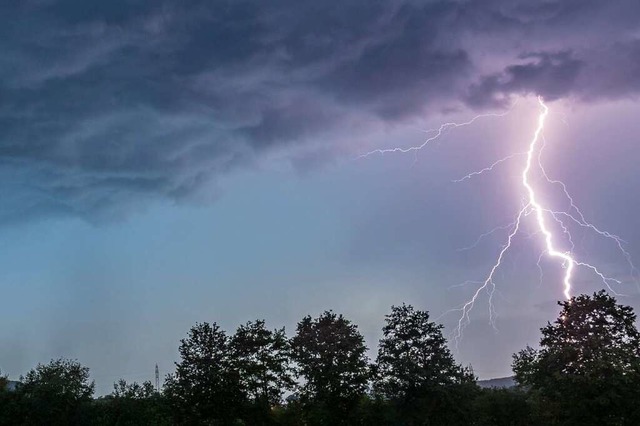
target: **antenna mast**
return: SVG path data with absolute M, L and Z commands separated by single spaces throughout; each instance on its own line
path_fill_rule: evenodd
M 156 390 L 159 394 L 160 390 L 159 369 L 157 363 L 155 366 L 155 384 Z

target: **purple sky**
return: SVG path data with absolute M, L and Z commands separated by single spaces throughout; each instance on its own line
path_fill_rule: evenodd
M 0 205 L 0 284 L 5 319 L 0 326 L 0 369 L 15 378 L 39 362 L 60 356 L 77 358 L 91 368 L 101 394 L 117 379 L 150 380 L 156 361 L 164 373 L 171 371 L 179 340 L 195 321 L 217 321 L 231 332 L 239 323 L 259 317 L 291 331 L 302 316 L 333 308 L 358 323 L 372 349 L 391 304 L 406 302 L 429 311 L 452 332 L 460 315 L 446 312 L 469 299 L 478 284 L 456 286 L 467 280 L 484 280 L 507 234 L 498 231 L 473 250 L 459 251 L 488 230 L 512 221 L 523 197 L 519 177 L 524 157 L 514 157 L 491 172 L 458 184 L 451 181 L 528 147 L 539 111 L 534 96 L 543 95 L 551 109 L 542 159 L 551 178 L 562 179 L 589 221 L 623 238 L 630 256 L 640 264 L 639 181 L 640 4 L 636 0 L 480 1 L 355 0 L 350 2 L 272 1 L 119 1 L 101 2 L 33 0 L 0 7 L 4 21 L 0 29 L 0 170 L 3 201 Z M 538 329 L 557 315 L 556 301 L 562 298 L 560 266 L 543 258 L 541 279 L 536 263 L 541 251 L 540 235 L 518 238 L 496 278 L 496 330 L 490 325 L 486 294 L 478 302 L 456 353 L 459 362 L 470 363 L 481 378 L 509 375 L 511 353 L 538 341 Z M 577 227 L 574 232 L 575 254 L 620 281 L 620 301 L 636 306 L 640 299 L 629 266 L 612 242 Z M 463 122 L 479 114 L 508 112 L 504 117 L 489 117 L 450 131 L 418 153 L 374 155 L 360 160 L 357 155 L 379 148 L 408 147 L 424 142 L 425 131 L 448 121 Z M 576 292 L 592 292 L 604 286 L 594 275 L 581 271 L 575 277 Z M 557 208 L 567 208 L 555 187 L 543 184 L 544 201 Z M 536 232 L 528 219 L 523 231 Z

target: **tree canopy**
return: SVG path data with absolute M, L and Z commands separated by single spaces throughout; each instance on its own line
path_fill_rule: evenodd
M 230 341 L 231 354 L 239 375 L 241 388 L 248 401 L 244 417 L 250 424 L 266 424 L 270 421 L 272 407 L 281 403 L 283 393 L 294 388 L 295 383 L 292 377 L 289 341 L 286 336 L 283 328 L 272 331 L 266 328 L 264 320 L 257 320 L 240 326 Z
M 481 389 L 470 370 L 459 366 L 448 348 L 442 326 L 430 320 L 429 313 L 408 305 L 392 306 L 384 324 L 375 362 L 370 364 L 364 339 L 355 323 L 329 310 L 317 317 L 305 316 L 297 325 L 295 336 L 287 338 L 284 329 L 268 329 L 262 319 L 240 325 L 231 337 L 215 323 L 196 323 L 179 343 L 179 360 L 160 390 L 147 381 L 140 383 L 118 380 L 111 394 L 93 399 L 94 387 L 88 368 L 73 360 L 60 359 L 39 365 L 7 389 L 7 377 L 0 375 L 0 425 L 179 425 L 386 426 L 492 426 L 602 425 L 633 426 L 640 424 L 640 335 L 635 326 L 636 317 L 631 307 L 620 305 L 604 291 L 563 301 L 558 319 L 542 328 L 539 349 L 527 348 L 514 355 L 513 368 L 519 387 L 507 389 Z
M 264 320 L 257 320 L 240 326 L 231 340 L 230 345 L 235 364 L 239 371 L 243 388 L 251 400 L 263 400 L 270 404 L 280 403 L 283 392 L 292 388 L 294 384 L 291 374 L 291 368 L 289 358 L 290 347 L 283 328 L 272 331 L 266 328 Z
M 181 359 L 176 365 L 176 372 L 167 378 L 165 386 L 167 393 L 182 421 L 189 423 L 197 423 L 206 424 L 211 423 L 230 424 L 237 416 L 243 401 L 238 373 L 234 366 L 226 333 L 215 323 L 210 324 L 205 322 L 194 325 L 189 331 L 188 336 L 180 341 L 179 352 Z
M 293 360 L 297 363 L 299 375 L 305 380 L 300 389 L 301 400 L 308 405 L 312 403 L 319 413 L 317 417 L 323 417 L 321 424 L 341 424 L 347 420 L 349 414 L 357 404 L 367 388 L 369 373 L 368 361 L 363 336 L 358 332 L 357 327 L 345 318 L 330 311 L 326 311 L 316 319 L 307 316 L 297 324 L 297 333 L 291 341 Z
M 513 369 L 518 383 L 534 391 L 548 414 L 567 422 L 579 422 L 583 424 L 640 424 L 640 414 L 636 402 L 640 396 L 640 334 L 635 326 L 636 316 L 631 307 L 617 304 L 616 299 L 605 292 L 601 291 L 592 295 L 581 295 L 558 303 L 562 308 L 557 320 L 541 329 L 540 349 L 526 348 L 513 356 Z
M 415 392 L 442 385 L 455 384 L 473 380 L 472 375 L 466 370 L 456 363 L 448 347 L 442 332 L 442 326 L 429 320 L 429 315 L 427 311 L 416 310 L 410 305 L 404 305 L 398 306 L 393 306 L 390 314 L 385 317 L 386 322 L 383 328 L 383 337 L 380 341 L 377 359 L 377 390 L 389 398 L 404 398 Z
M 48 424 L 55 425 L 78 424 L 82 422 L 82 407 L 92 400 L 95 384 L 89 380 L 89 369 L 74 360 L 58 359 L 51 361 L 47 364 L 39 364 L 20 379 L 21 383 L 17 391 L 22 399 L 22 405 L 28 424 Z
M 422 417 L 432 417 L 434 411 L 447 412 L 454 416 L 462 407 L 462 402 L 458 401 L 461 389 L 455 386 L 474 383 L 475 379 L 469 371 L 457 364 L 447 346 L 446 340 L 442 333 L 442 326 L 429 320 L 428 311 L 416 310 L 410 304 L 398 306 L 392 306 L 391 313 L 386 316 L 382 339 L 379 344 L 375 368 L 376 372 L 375 389 L 377 393 L 395 403 L 402 418 L 412 425 Z M 448 422 L 455 421 L 447 416 Z M 473 391 L 473 387 L 464 391 Z

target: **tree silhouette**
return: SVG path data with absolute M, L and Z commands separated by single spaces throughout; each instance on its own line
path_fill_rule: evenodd
M 150 381 L 146 381 L 140 384 L 136 382 L 128 383 L 121 378 L 114 386 L 114 391 L 109 395 L 97 399 L 94 404 L 91 425 L 126 425 L 130 426 L 155 425 L 159 426 L 172 424 L 170 412 L 165 405 L 165 398 L 158 392 Z
M 640 335 L 635 325 L 636 316 L 631 307 L 617 304 L 615 299 L 603 290 L 590 296 L 582 295 L 558 303 L 562 308 L 557 320 L 541 329 L 542 335 L 539 350 L 528 347 L 514 355 L 512 366 L 518 383 L 526 386 L 534 392 L 544 412 L 561 422 L 572 424 L 640 424 L 640 413 L 636 402 L 640 396 Z
M 8 377 L 0 372 L 0 425 L 21 424 L 25 415 L 20 406 L 20 398 L 13 392 L 8 389 L 9 382 Z
M 412 306 L 403 304 L 402 306 L 393 306 L 390 314 L 386 316 L 386 323 L 383 328 L 383 337 L 380 341 L 375 368 L 375 392 L 396 404 L 401 417 L 411 425 L 426 416 L 433 418 L 436 413 L 448 413 L 455 416 L 463 408 L 458 399 L 470 399 L 462 396 L 474 390 L 474 378 L 471 373 L 456 363 L 447 346 L 446 340 L 442 334 L 442 325 L 431 322 L 427 311 L 415 310 Z M 441 422 L 452 424 L 454 420 L 448 417 Z M 456 385 L 468 385 L 466 388 Z
M 176 370 L 174 374 L 168 376 L 165 385 L 165 392 L 174 408 L 178 423 L 215 424 L 232 424 L 239 414 L 243 401 L 238 374 L 234 366 L 226 334 L 216 323 L 210 324 L 205 322 L 198 323 L 190 329 L 187 338 L 181 340 L 179 350 L 181 361 L 176 364 Z
M 330 311 L 326 311 L 316 319 L 306 316 L 297 326 L 297 333 L 291 341 L 293 359 L 297 363 L 300 375 L 305 381 L 300 390 L 301 401 L 307 408 L 309 422 L 313 424 L 347 424 L 350 416 L 366 389 L 369 375 L 364 338 L 358 331 L 356 326 L 342 316 Z
M 55 425 L 78 424 L 82 423 L 83 409 L 91 402 L 94 391 L 94 382 L 89 380 L 89 369 L 74 360 L 58 359 L 46 364 L 38 364 L 35 369 L 30 370 L 20 381 L 22 382 L 17 391 L 24 409 L 27 424 L 46 424 Z
M 245 416 L 246 420 L 252 424 L 268 423 L 271 416 L 271 408 L 275 405 L 280 403 L 284 392 L 293 388 L 294 382 L 292 377 L 289 354 L 290 350 L 289 342 L 285 335 L 284 328 L 272 331 L 267 329 L 263 320 L 258 320 L 240 326 L 231 340 L 230 345 L 234 364 L 238 371 L 242 390 L 250 402 L 249 411 Z

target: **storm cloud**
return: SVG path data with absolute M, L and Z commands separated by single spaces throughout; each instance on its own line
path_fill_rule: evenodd
M 0 5 L 3 22 L 0 32 L 0 136 L 1 186 L 5 194 L 0 221 L 46 214 L 76 215 L 92 220 L 119 218 L 155 199 L 198 202 L 215 198 L 217 178 L 239 167 L 251 167 L 273 152 L 285 153 L 300 168 L 351 151 L 343 139 L 326 136 L 361 128 L 358 124 L 374 121 L 392 125 L 428 112 L 467 107 L 479 110 L 507 107 L 517 95 L 538 94 L 551 99 L 570 97 L 580 101 L 636 96 L 640 87 L 640 4 L 636 1 L 423 1 L 415 0 L 327 2 L 307 1 L 119 1 L 101 2 L 36 0 Z

